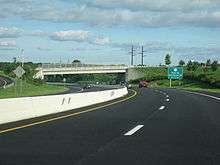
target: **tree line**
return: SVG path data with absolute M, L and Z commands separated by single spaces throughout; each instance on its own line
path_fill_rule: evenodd
M 186 66 L 187 70 L 190 71 L 195 71 L 200 67 L 202 67 L 203 71 L 206 72 L 210 71 L 210 70 L 214 72 L 217 70 L 219 65 L 217 60 L 211 61 L 211 59 L 208 59 L 204 64 L 202 61 L 202 63 L 195 61 L 190 60 L 186 63 L 184 60 L 180 60 L 178 64 L 178 66 Z M 168 53 L 165 57 L 165 63 L 168 67 L 171 63 L 171 57 Z

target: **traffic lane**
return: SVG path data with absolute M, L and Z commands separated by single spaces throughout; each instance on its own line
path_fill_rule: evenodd
M 111 143 L 122 136 L 123 132 L 152 114 L 159 104 L 163 102 L 164 98 L 160 94 L 148 89 L 141 89 L 138 97 L 129 101 L 108 107 L 92 112 L 46 124 L 23 129 L 5 134 L 0 135 L 0 162 L 7 164 L 62 164 L 74 164 L 77 162 L 96 153 L 103 147 Z
M 178 90 L 182 92 L 194 94 L 198 95 L 202 94 L 201 97 L 203 94 L 203 97 L 208 97 L 211 98 L 209 96 L 213 97 L 211 96 L 215 97 L 220 98 L 220 93 L 209 92 L 205 91 L 196 91 L 188 90 L 176 89 L 168 89 L 172 91 L 173 90 L 175 91 Z M 158 89 L 162 91 L 164 91 L 164 89 L 162 88 L 155 88 L 153 89 Z
M 2 87 L 10 84 L 14 82 L 10 79 L 6 77 L 2 76 L 0 76 L 0 88 L 2 88 Z
M 102 91 L 107 90 L 118 89 L 118 86 L 117 88 L 115 87 L 111 87 L 97 86 L 93 86 L 89 88 L 85 89 L 87 88 L 83 88 L 83 86 L 79 85 L 69 85 L 65 86 L 69 88 L 70 89 L 64 92 L 58 93 L 61 94 L 65 94 L 76 93 L 89 92 Z
M 82 160 L 77 165 L 88 164 L 107 164 L 146 164 L 150 165 L 161 164 L 183 164 L 187 165 L 204 164 L 220 164 L 220 127 L 219 108 L 220 102 L 195 95 L 173 90 L 162 90 L 162 92 L 168 94 L 170 98 L 169 104 L 163 109 L 150 118 L 148 118 L 142 122 L 143 127 L 131 136 L 122 136 L 115 141 L 98 152 L 97 154 Z M 157 91 L 161 93 L 161 90 Z
M 191 91 L 191 93 L 195 93 L 204 94 L 205 97 L 205 95 L 216 97 L 220 99 L 220 93 L 207 92 L 203 91 L 195 92 L 197 91 Z M 190 92 L 190 91 L 189 90 L 189 92 Z M 207 97 L 208 96 L 206 96 L 206 97 Z

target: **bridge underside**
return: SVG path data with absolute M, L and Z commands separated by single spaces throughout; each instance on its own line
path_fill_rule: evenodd
M 114 73 L 110 72 L 111 73 L 102 73 L 98 72 L 100 73 L 90 73 L 72 74 L 62 74 L 46 75 L 44 76 L 44 80 L 47 82 L 64 82 L 64 78 L 65 80 L 65 82 L 69 83 L 86 82 L 95 83 L 97 82 L 107 84 L 118 84 L 121 82 L 126 80 L 126 76 L 125 72 L 117 73 L 119 72 Z

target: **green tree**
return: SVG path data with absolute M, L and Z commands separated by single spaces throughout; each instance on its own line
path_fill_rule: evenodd
M 188 61 L 187 65 L 185 66 L 187 66 L 187 70 L 190 71 L 192 71 L 193 66 L 193 62 L 191 61 L 192 60 Z
M 198 70 L 199 64 L 198 62 L 193 62 L 190 60 L 187 64 L 187 70 L 190 71 L 195 71 L 197 68 Z
M 206 62 L 206 66 L 208 67 L 211 66 L 211 60 L 209 58 Z
M 165 57 L 165 63 L 166 65 L 170 65 L 171 63 L 171 57 L 168 53 Z
M 186 63 L 182 60 L 179 61 L 179 66 L 184 66 L 185 64 Z
M 218 68 L 218 61 L 213 61 L 211 65 L 211 69 L 213 72 L 217 70 Z
M 202 68 L 205 73 L 208 72 L 208 67 L 206 66 L 202 66 Z
M 13 57 L 13 63 L 17 63 L 17 58 L 15 57 Z
M 78 63 L 79 65 L 81 62 L 81 61 L 77 59 L 75 59 L 75 61 L 74 59 L 72 63 L 74 64 Z

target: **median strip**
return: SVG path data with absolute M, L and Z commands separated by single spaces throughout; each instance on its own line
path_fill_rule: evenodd
M 144 126 L 145 125 L 138 125 L 131 130 L 124 134 L 124 136 L 131 136 L 132 135 Z

